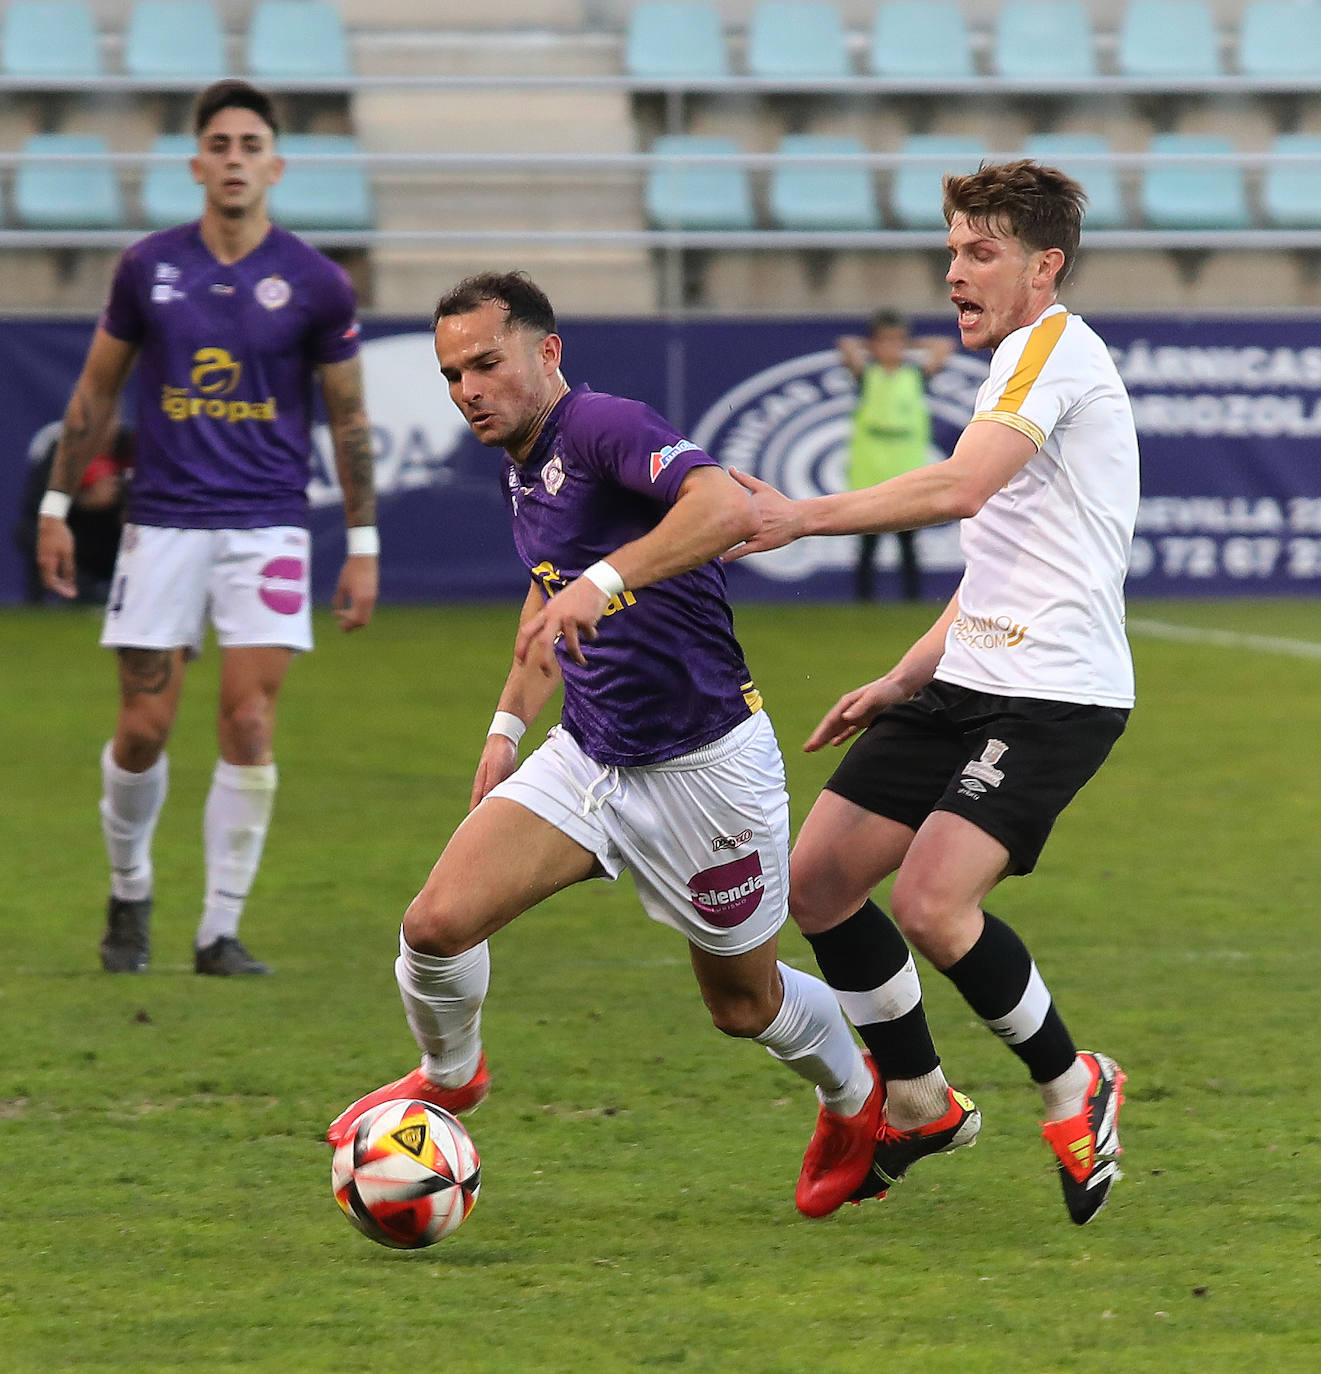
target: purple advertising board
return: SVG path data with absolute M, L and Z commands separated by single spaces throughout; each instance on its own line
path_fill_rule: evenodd
M 1311 595 L 1321 588 L 1321 347 L 1310 321 L 1281 317 L 1172 319 L 1152 316 L 1092 319 L 1114 353 L 1132 397 L 1142 450 L 1143 496 L 1129 584 L 1130 596 Z M 833 348 L 848 322 L 812 320 L 565 321 L 565 372 L 570 382 L 632 396 L 652 404 L 724 464 L 757 474 L 797 497 L 840 487 L 854 386 Z M 363 358 L 380 496 L 383 600 L 403 601 L 519 597 L 527 580 L 516 561 L 499 491 L 496 458 L 473 439 L 444 392 L 423 321 L 377 320 L 364 323 Z M 51 443 L 91 334 L 92 321 L 0 320 L 0 465 L 0 603 L 23 599 L 23 564 L 13 540 L 27 468 Z M 814 539 L 741 562 L 730 569 L 732 594 L 742 599 L 844 598 L 851 589 L 852 540 Z M 317 426 L 311 492 L 317 595 L 328 598 L 343 551 L 342 515 L 325 426 Z M 932 462 L 946 456 L 967 420 L 987 358 L 956 351 L 927 388 L 933 416 Z M 948 596 L 960 576 L 957 531 L 952 525 L 918 533 L 927 595 Z M 894 541 L 881 540 L 879 594 L 898 594 Z M 920 332 L 952 332 L 949 319 L 917 319 Z

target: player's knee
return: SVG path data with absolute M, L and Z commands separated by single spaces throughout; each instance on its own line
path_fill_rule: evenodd
M 130 713 L 122 713 L 116 729 L 113 751 L 116 761 L 129 772 L 140 773 L 153 766 L 161 754 L 168 740 L 171 722 L 159 713 L 147 711 L 135 711 Z
M 220 727 L 223 749 L 230 761 L 245 764 L 259 764 L 268 758 L 273 735 L 273 705 L 262 697 L 253 697 L 226 706 L 221 712 Z
M 741 993 L 723 993 L 717 996 L 708 996 L 706 1000 L 713 1024 L 721 1033 L 734 1038 L 755 1038 L 765 1031 L 774 1018 L 777 1008 L 770 1004 L 767 997 L 749 990 Z
M 423 890 L 408 907 L 403 922 L 403 934 L 408 945 L 418 953 L 436 957 L 449 958 L 466 952 L 480 942 L 443 895 Z
M 920 880 L 906 879 L 902 872 L 895 883 L 891 896 L 891 912 L 896 923 L 906 938 L 924 952 L 931 944 L 939 942 L 941 933 L 948 924 L 952 915 L 948 902 L 933 888 Z
M 807 934 L 815 934 L 832 928 L 858 908 L 861 902 L 853 899 L 852 895 L 840 891 L 837 873 L 826 867 L 805 863 L 791 867 L 789 910 L 798 927 Z

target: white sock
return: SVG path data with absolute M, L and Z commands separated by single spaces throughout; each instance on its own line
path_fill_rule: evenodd
M 489 985 L 490 966 L 488 945 L 485 941 L 463 954 L 450 957 L 425 955 L 411 948 L 401 930 L 395 972 L 408 1023 L 423 1056 L 422 1067 L 427 1078 L 441 1087 L 459 1087 L 471 1080 L 477 1069 L 481 1053 L 480 1024 L 482 1007 Z
M 941 1066 L 926 1074 L 912 1079 L 886 1081 L 885 1111 L 888 1122 L 896 1131 L 910 1131 L 939 1119 L 949 1110 L 949 1087 Z
M 235 765 L 218 759 L 205 806 L 203 827 L 206 868 L 206 888 L 203 913 L 196 937 L 197 948 L 205 948 L 223 936 L 236 936 L 242 911 L 259 864 L 273 808 L 278 776 L 276 765 Z
M 816 1085 L 821 1103 L 837 1114 L 851 1116 L 860 1111 L 874 1083 L 833 992 L 822 981 L 780 962 L 778 966 L 784 988 L 783 1004 L 769 1027 L 755 1039 L 794 1072 Z
M 1075 1057 L 1073 1064 L 1065 1072 L 1054 1079 L 1038 1085 L 1045 1105 L 1045 1113 L 1047 1121 L 1064 1120 L 1076 1115 L 1083 1110 L 1089 1085 L 1091 1081 L 1091 1071 L 1081 1058 Z
M 114 897 L 123 901 L 139 901 L 152 895 L 153 871 L 150 854 L 153 833 L 168 790 L 168 762 L 163 753 L 149 769 L 135 774 L 114 763 L 112 743 L 107 743 L 101 755 L 103 791 L 99 806 L 107 853 L 111 869 L 111 890 Z

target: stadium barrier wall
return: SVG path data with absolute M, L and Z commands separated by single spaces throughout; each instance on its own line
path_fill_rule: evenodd
M 1315 595 L 1321 588 L 1321 360 L 1314 323 L 1301 317 L 1175 318 L 1126 316 L 1092 320 L 1110 345 L 1133 397 L 1143 454 L 1143 496 L 1129 587 L 1133 596 Z M 806 320 L 564 321 L 566 378 L 647 401 L 724 464 L 760 475 L 795 496 L 833 490 L 841 484 L 854 385 L 833 351 L 835 337 L 862 321 Z M 386 601 L 438 601 L 523 596 L 527 578 L 515 558 L 500 490 L 497 456 L 475 442 L 445 393 L 424 321 L 398 319 L 363 322 L 363 358 L 376 453 L 382 541 L 382 594 Z M 22 600 L 21 560 L 9 535 L 17 520 L 26 464 L 44 451 L 55 431 L 90 338 L 91 321 L 0 319 L 0 376 L 4 376 L 0 496 L 0 603 Z M 734 599 L 843 599 L 851 594 L 852 539 L 810 540 L 730 567 Z M 342 515 L 325 428 L 318 426 L 311 496 L 317 595 L 323 604 L 332 591 L 343 549 Z M 948 452 L 970 413 L 986 368 L 986 356 L 956 353 L 928 386 L 933 420 L 933 461 Z M 919 532 L 928 597 L 952 593 L 960 570 L 955 526 Z M 894 542 L 882 540 L 879 594 L 897 595 Z M 949 319 L 914 319 L 918 332 L 949 331 Z

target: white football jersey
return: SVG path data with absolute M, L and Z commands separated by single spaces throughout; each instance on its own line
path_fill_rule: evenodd
M 962 523 L 960 538 L 966 569 L 958 591 L 959 615 L 950 627 L 936 678 L 994 694 L 1125 707 L 1134 701 L 1133 667 L 1126 635 L 1123 590 L 1139 499 L 1139 454 L 1131 403 L 1105 344 L 1087 324 L 1057 303 L 1030 325 L 1011 333 L 994 351 L 987 380 L 979 390 L 972 422 L 1004 423 L 1027 435 L 1038 448 L 1033 458 L 973 516 Z

